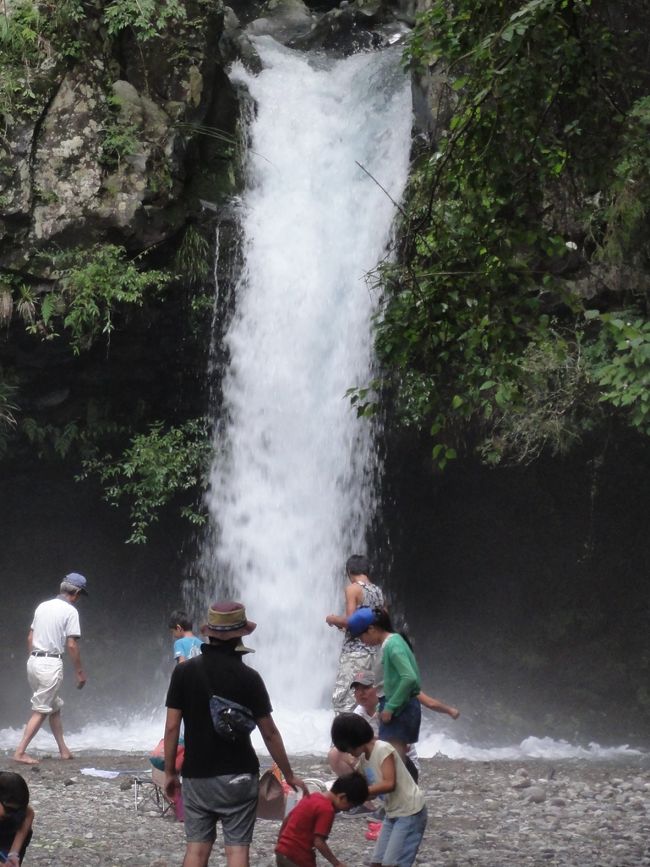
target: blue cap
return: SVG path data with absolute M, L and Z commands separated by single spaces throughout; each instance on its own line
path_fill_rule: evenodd
M 87 581 L 85 577 L 78 573 L 74 572 L 66 575 L 64 580 L 68 583 L 78 588 L 79 592 L 83 594 L 88 595 L 87 589 Z
M 368 607 L 360 607 L 347 619 L 347 629 L 353 637 L 357 637 L 367 630 L 369 626 L 373 625 L 376 620 L 376 616 L 373 610 Z

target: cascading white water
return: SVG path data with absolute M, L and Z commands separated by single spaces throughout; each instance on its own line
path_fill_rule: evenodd
M 371 424 L 359 421 L 344 394 L 350 386 L 368 382 L 372 366 L 371 327 L 373 299 L 365 277 L 385 253 L 396 211 L 395 205 L 369 173 L 398 201 L 407 179 L 411 124 L 411 99 L 408 79 L 400 68 L 400 50 L 391 50 L 332 61 L 296 53 L 265 37 L 256 43 L 265 68 L 256 76 L 236 65 L 231 77 L 248 88 L 257 106 L 251 126 L 247 189 L 243 197 L 244 269 L 236 291 L 236 311 L 225 339 L 231 360 L 224 384 L 225 444 L 220 433 L 208 501 L 217 529 L 216 548 L 207 555 L 217 574 L 215 593 L 223 580 L 245 601 L 250 616 L 260 623 L 252 641 L 258 652 L 253 664 L 263 673 L 275 704 L 288 708 L 314 708 L 325 705 L 333 680 L 341 636 L 324 624 L 325 614 L 341 609 L 344 562 L 349 554 L 365 550 L 365 530 L 373 512 L 376 462 Z

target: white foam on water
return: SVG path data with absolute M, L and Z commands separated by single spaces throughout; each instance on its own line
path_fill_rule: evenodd
M 640 751 L 626 745 L 603 747 L 596 743 L 581 745 L 545 737 L 530 736 L 519 743 L 503 746 L 480 746 L 458 741 L 448 734 L 437 730 L 429 724 L 425 724 L 417 747 L 419 755 L 424 758 L 439 756 L 460 760 L 479 761 L 521 760 L 528 759 L 563 760 L 568 759 L 609 760 L 641 755 Z M 158 714 L 132 717 L 123 723 L 90 723 L 79 731 L 66 732 L 66 741 L 74 752 L 97 753 L 114 752 L 140 754 L 148 754 L 162 738 L 164 729 L 164 711 Z M 282 735 L 288 754 L 296 756 L 303 755 L 326 756 L 330 746 L 329 734 L 333 713 L 327 710 L 297 712 L 293 710 L 279 707 L 274 713 L 274 719 Z M 36 756 L 56 753 L 56 743 L 47 729 L 39 732 L 30 746 L 30 752 Z M 21 730 L 13 728 L 0 729 L 0 749 L 12 752 L 20 738 Z M 258 731 L 253 734 L 253 745 L 260 756 L 266 756 L 267 752 Z

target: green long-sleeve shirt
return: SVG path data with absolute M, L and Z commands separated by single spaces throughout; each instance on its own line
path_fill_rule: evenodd
M 384 684 L 384 693 L 386 697 L 385 709 L 395 713 L 402 709 L 411 698 L 420 692 L 420 674 L 413 652 L 401 635 L 394 633 L 382 644 L 382 661 Z

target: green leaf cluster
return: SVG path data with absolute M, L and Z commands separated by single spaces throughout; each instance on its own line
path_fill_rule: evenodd
M 185 6 L 182 0 L 113 0 L 105 9 L 104 17 L 108 32 L 112 37 L 127 29 L 134 33 L 138 41 L 145 42 L 161 35 L 165 28 L 174 23 L 185 20 L 187 15 Z
M 601 325 L 597 338 L 589 350 L 593 358 L 592 368 L 594 378 L 599 388 L 599 400 L 622 410 L 631 425 L 645 434 L 650 436 L 650 321 L 642 319 L 626 319 L 616 315 L 589 310 L 587 314 L 590 319 L 597 319 Z
M 434 1 L 415 26 L 406 57 L 407 66 L 426 77 L 432 70 L 446 81 L 440 104 L 454 107 L 445 132 L 417 154 L 401 227 L 401 246 L 395 263 L 383 266 L 375 276 L 381 292 L 375 343 L 384 369 L 379 391 L 390 396 L 399 422 L 431 434 L 434 462 L 443 467 L 459 449 L 475 448 L 489 461 L 534 459 L 543 450 L 563 451 L 626 404 L 606 388 L 605 373 L 613 363 L 645 388 L 639 357 L 622 359 L 607 316 L 618 306 L 635 310 L 634 320 L 646 321 L 646 296 L 642 275 L 649 274 L 647 213 L 650 158 L 648 130 L 650 78 L 645 57 L 647 22 L 637 4 L 624 3 L 616 19 L 606 2 L 561 0 Z M 584 320 L 584 284 L 603 295 L 603 318 Z M 628 422 L 643 431 L 641 415 L 627 414 Z M 621 280 L 622 266 L 637 277 Z M 616 280 L 623 289 L 614 295 Z
M 81 0 L 62 0 L 56 3 L 37 3 L 32 0 L 19 0 L 5 5 L 0 18 L 0 115 L 6 122 L 14 113 L 31 114 L 39 111 L 39 100 L 47 89 L 52 63 L 78 58 L 82 52 L 80 23 L 86 18 Z
M 118 168 L 124 158 L 136 154 L 140 149 L 139 129 L 138 125 L 124 118 L 120 111 L 120 100 L 113 96 L 107 100 L 109 110 L 101 138 L 101 152 L 100 161 L 103 166 L 110 170 Z
M 75 354 L 88 349 L 102 335 L 109 337 L 115 326 L 115 317 L 122 314 L 130 306 L 142 306 L 147 292 L 158 292 L 170 281 L 171 275 L 162 271 L 140 269 L 135 261 L 130 260 L 125 249 L 121 246 L 106 244 L 87 248 L 75 248 L 60 253 L 52 258 L 56 281 L 52 290 L 38 295 L 28 286 L 23 284 L 20 288 L 21 298 L 19 302 L 28 311 L 29 321 L 27 325 L 28 332 L 49 339 L 57 337 L 61 328 L 66 333 Z
M 160 509 L 181 494 L 193 491 L 205 478 L 211 453 L 211 445 L 204 419 L 192 419 L 178 426 L 164 427 L 161 422 L 153 423 L 146 432 L 135 435 L 121 454 L 115 459 L 111 454 L 95 455 L 84 460 L 82 478 L 97 476 L 104 487 L 104 498 L 116 508 L 124 501 L 129 502 L 131 533 L 127 541 L 131 543 L 145 543 L 150 526 L 158 519 Z M 181 507 L 181 514 L 194 524 L 202 524 L 205 519 L 203 514 L 191 504 Z

